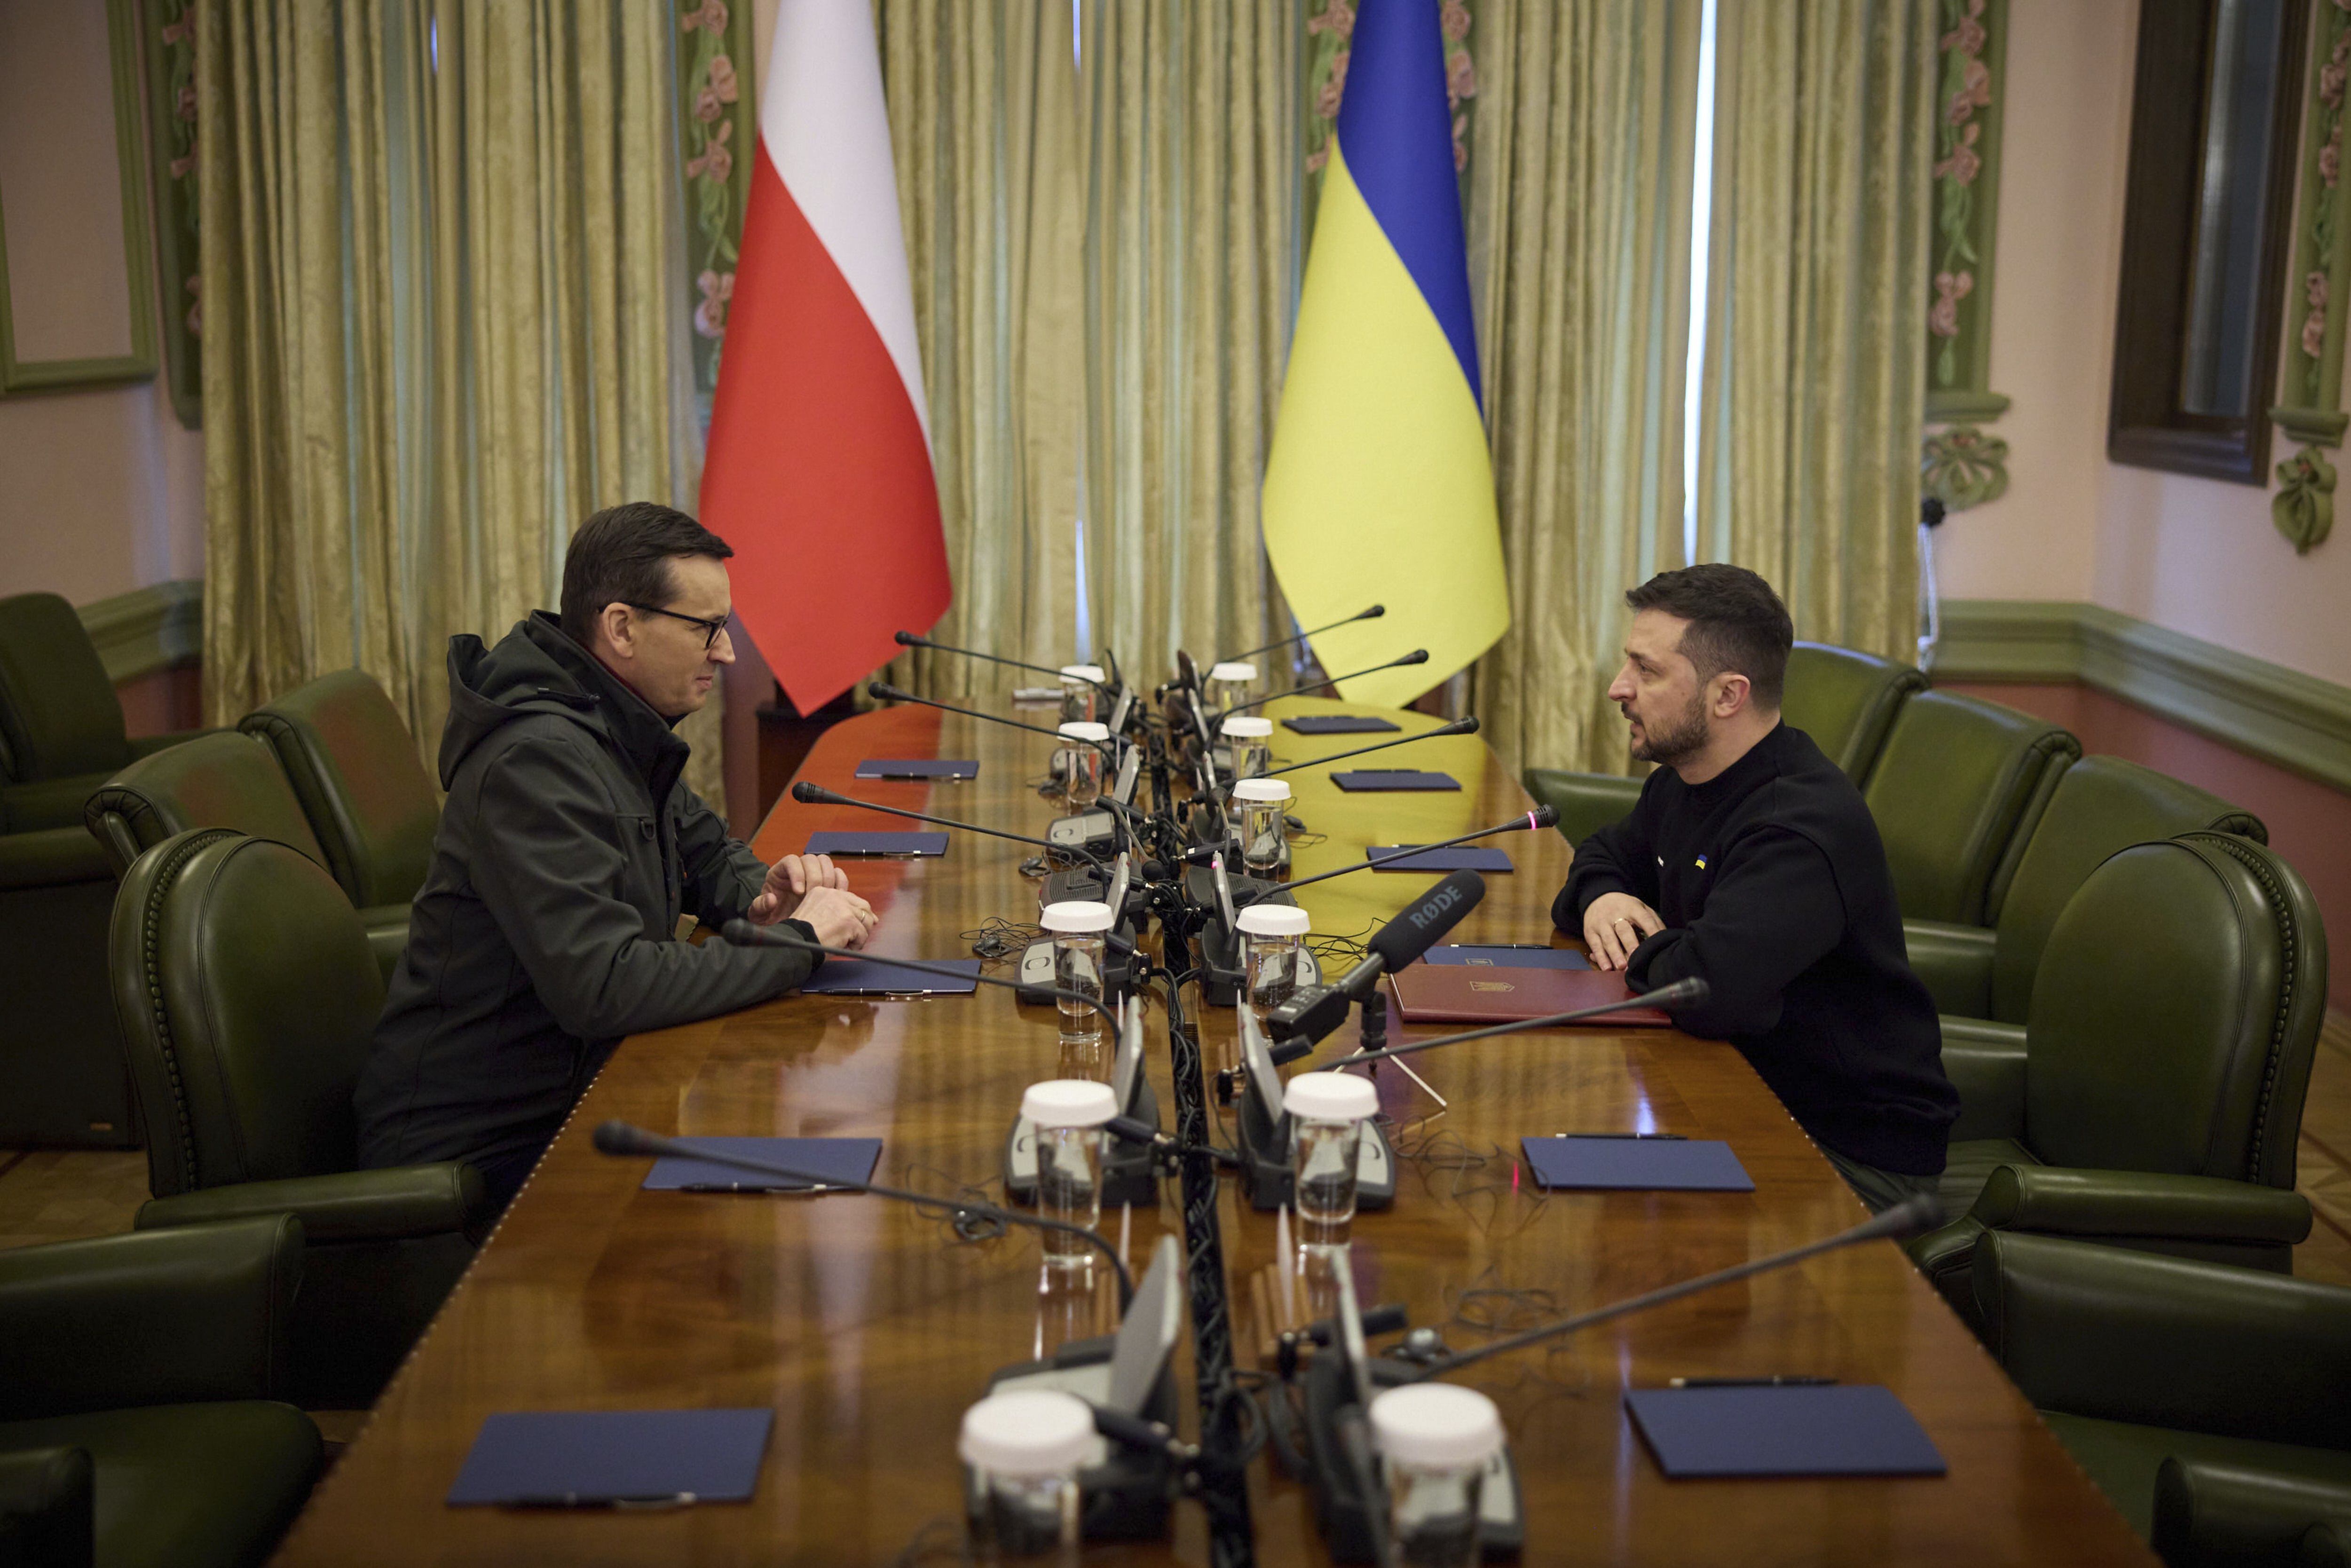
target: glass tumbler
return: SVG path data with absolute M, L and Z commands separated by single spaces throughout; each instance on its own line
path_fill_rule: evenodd
M 1484 1471 L 1504 1441 L 1499 1410 L 1485 1394 L 1454 1385 L 1426 1382 L 1386 1390 L 1374 1397 L 1368 1412 L 1373 1438 L 1386 1471 L 1390 1537 L 1396 1563 L 1414 1568 L 1474 1568 L 1479 1562 L 1479 1511 Z
M 1091 1411 L 1083 1401 L 1066 1392 L 1034 1390 L 995 1394 L 967 1409 L 957 1447 L 964 1464 L 967 1523 L 977 1561 L 987 1563 L 1075 1563 L 1079 1561 L 1081 1502 L 1080 1470 L 1098 1453 Z
M 1292 794 L 1287 782 L 1277 779 L 1242 779 L 1232 786 L 1232 808 L 1241 842 L 1243 865 L 1249 875 L 1270 878 L 1277 874 L 1286 855 L 1286 810 Z
M 1107 940 L 1116 917 L 1107 904 L 1090 901 L 1064 901 L 1045 905 L 1039 919 L 1054 942 L 1054 985 L 1058 988 L 1104 1001 Z M 1099 1049 L 1103 1040 L 1102 1014 L 1071 997 L 1057 998 L 1061 1046 L 1087 1045 Z
M 1292 1120 L 1291 1165 L 1298 1244 L 1308 1250 L 1338 1249 L 1348 1244 L 1355 1209 L 1359 1154 L 1364 1122 L 1377 1112 L 1377 1092 L 1367 1079 L 1340 1072 L 1307 1072 L 1290 1080 L 1284 1087 L 1284 1108 Z
M 1254 663 L 1228 661 L 1215 664 L 1208 672 L 1203 692 L 1205 703 L 1212 713 L 1221 713 L 1250 701 L 1259 673 Z
M 1060 667 L 1061 718 L 1062 722 L 1095 722 L 1102 716 L 1098 710 L 1102 693 L 1098 684 L 1105 679 L 1103 668 L 1090 664 L 1075 664 Z
M 1104 755 L 1102 744 L 1110 738 L 1107 727 L 1095 721 L 1076 721 L 1061 724 L 1058 734 L 1073 743 L 1055 751 L 1052 768 L 1061 781 L 1062 792 L 1070 807 L 1077 812 L 1092 808 L 1101 797 Z
M 1237 715 L 1222 720 L 1221 731 L 1229 754 L 1231 776 L 1238 780 L 1263 776 L 1270 768 L 1270 749 L 1271 720 L 1249 715 Z
M 1037 1130 L 1037 1209 L 1041 1218 L 1091 1229 L 1099 1225 L 1106 1123 L 1118 1110 L 1110 1085 L 1089 1080 L 1055 1079 L 1030 1085 L 1024 1096 L 1020 1112 Z M 1089 1242 L 1064 1230 L 1041 1231 L 1044 1259 L 1048 1269 L 1072 1270 L 1088 1266 L 1095 1251 Z
M 1311 917 L 1306 910 L 1291 905 L 1259 903 L 1249 905 L 1239 912 L 1238 925 L 1243 937 L 1245 981 L 1243 1001 L 1261 1025 L 1270 1011 L 1295 994 L 1301 983 L 1304 938 L 1311 929 Z

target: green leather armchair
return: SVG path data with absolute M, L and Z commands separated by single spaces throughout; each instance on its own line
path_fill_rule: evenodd
M 133 764 L 102 785 L 89 799 L 85 819 L 89 833 L 96 839 L 119 874 L 141 854 L 173 835 L 200 828 L 226 828 L 289 846 L 323 868 L 331 864 L 329 854 L 312 830 L 291 783 L 268 745 L 247 735 L 225 732 L 204 737 Z M 394 902 L 359 907 L 359 915 L 381 975 L 388 977 L 405 945 L 411 901 L 404 896 Z
M 2316 908 L 2302 879 L 2265 847 L 2229 833 L 2199 832 L 2123 850 L 2091 873 L 2054 923 L 2043 956 L 2021 1048 L 1945 1037 L 1944 1062 L 1963 1101 L 1940 1190 L 1946 1212 L 1960 1218 L 1907 1243 L 1913 1257 L 1962 1314 L 1973 1312 L 1968 1272 L 1980 1239 L 1991 1231 L 2032 1231 L 2285 1272 L 2312 1220 L 2308 1202 L 2293 1188 L 2299 1124 L 2326 995 L 2326 945 Z
M 151 1192 L 135 1222 L 141 1230 L 282 1211 L 299 1217 L 308 1236 L 305 1291 L 292 1325 L 293 1383 L 308 1408 L 362 1407 L 371 1402 L 465 1266 L 491 1218 L 477 1173 L 459 1163 L 357 1171 L 351 1092 L 383 1002 L 383 986 L 356 912 L 319 865 L 284 844 L 214 828 L 177 834 L 141 855 L 123 880 L 110 936 L 117 1012 L 147 1124 Z
M 2172 1568 L 2207 1564 L 2321 1563 L 2351 1533 L 2351 1416 L 2343 1395 L 2351 1385 L 2351 1291 L 2254 1270 L 2028 1235 L 1989 1235 L 1975 1251 L 1970 1284 L 1986 1344 L 2069 1450 Z
M 134 760 L 189 738 L 177 733 L 130 741 L 116 693 L 76 611 L 55 593 L 31 593 L 0 600 L 0 995 L 10 1001 L 0 1012 L 0 1146 L 129 1147 L 138 1141 L 130 1088 L 113 1029 L 105 970 L 105 932 L 115 875 L 81 827 L 87 799 L 108 777 Z
M 361 910 L 410 904 L 429 870 L 440 804 L 403 719 L 372 676 L 354 668 L 325 675 L 244 717 L 237 727 L 273 750 L 326 856 L 325 865 Z
M 308 1416 L 285 1402 L 285 1327 L 300 1280 L 304 1240 L 298 1221 L 284 1216 L 151 1233 L 0 1250 L 0 1563 L 63 1568 L 242 1568 L 263 1562 L 304 1501 L 321 1465 L 320 1436 Z
M 2067 902 L 2098 863 L 2128 845 L 2201 830 L 2231 833 L 2266 844 L 2266 828 L 2259 819 L 2214 795 L 2122 758 L 2092 756 L 2064 770 L 2018 861 L 1988 927 L 1916 919 L 1904 923 L 1910 962 L 1945 1015 L 2023 1025 L 2048 933 Z
M 1905 699 L 1927 687 L 1926 678 L 1915 669 L 1859 652 L 1815 643 L 1797 642 L 1792 649 L 1783 694 L 1782 720 L 1805 733 L 1858 784 L 1865 780 Z M 1560 831 L 1572 841 L 1629 813 L 1643 786 L 1640 779 L 1556 769 L 1528 768 L 1521 779 L 1531 796 L 1560 810 Z

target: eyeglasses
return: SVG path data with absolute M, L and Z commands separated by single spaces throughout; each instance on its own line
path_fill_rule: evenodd
M 714 647 L 718 637 L 726 632 L 727 617 L 710 619 L 695 617 L 654 606 L 622 601 L 633 609 L 681 621 L 700 629 L 705 636 L 705 651 L 708 652 Z

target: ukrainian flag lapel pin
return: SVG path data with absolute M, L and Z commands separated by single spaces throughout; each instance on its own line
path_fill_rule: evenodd
M 1708 863 L 1707 857 L 1702 854 L 1695 859 L 1695 868 L 1702 871 L 1707 869 Z

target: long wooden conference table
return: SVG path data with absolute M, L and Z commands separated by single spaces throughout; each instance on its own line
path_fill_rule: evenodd
M 1055 1014 L 986 987 L 976 996 L 872 1002 L 800 996 L 623 1043 L 279 1551 L 284 1564 L 779 1563 L 831 1565 L 956 1561 L 958 1419 L 994 1371 L 1112 1326 L 1108 1288 L 1043 1287 L 1033 1231 L 966 1243 L 935 1214 L 877 1198 L 643 1192 L 646 1162 L 600 1156 L 589 1134 L 609 1117 L 677 1134 L 879 1135 L 877 1181 L 1000 1197 L 1000 1149 L 1024 1086 L 1056 1071 Z M 1861 1245 L 1464 1371 L 1501 1406 L 1524 1491 L 1528 1563 L 2148 1563 L 2154 1561 L 1894 1243 Z M 1498 1038 L 1411 1059 L 1447 1111 L 1398 1071 L 1380 1073 L 1383 1107 L 1405 1154 L 1394 1208 L 1356 1220 L 1352 1262 L 1364 1303 L 1399 1301 L 1456 1347 L 1834 1233 L 1865 1212 L 1736 1050 L 1668 1030 L 1584 1029 Z M 486 1416 L 513 1410 L 769 1406 L 777 1416 L 754 1500 L 643 1513 L 449 1508 L 443 1500 Z M 1622 1395 L 1676 1376 L 1810 1374 L 1891 1386 L 1949 1461 L 1943 1479 L 1667 1481 L 1634 1431 Z M 1040 835 L 1058 809 L 1036 794 L 1050 740 L 913 706 L 863 714 L 826 732 L 800 776 L 862 798 Z M 1461 792 L 1343 794 L 1320 768 L 1290 773 L 1310 837 L 1295 847 L 1296 877 L 1361 861 L 1367 844 L 1430 841 L 1503 821 L 1530 804 L 1491 752 L 1474 737 L 1437 737 L 1374 759 L 1450 771 Z M 943 860 L 850 862 L 852 885 L 884 914 L 872 950 L 923 959 L 962 956 L 989 917 L 1035 919 L 1023 845 L 959 833 Z M 1620 1130 L 1726 1138 L 1756 1183 L 1753 1194 L 1542 1194 L 1515 1155 L 1521 1134 Z M 1556 833 L 1497 838 L 1514 862 L 1450 941 L 1541 942 L 1572 853 Z M 1431 875 L 1366 872 L 1301 891 L 1318 936 L 1360 936 L 1432 883 Z M 1249 1486 L 1261 1563 L 1325 1563 L 1306 1490 L 1260 1458 Z M 1276 1256 L 1274 1220 L 1237 1201 L 1228 1181 L 1222 1219 L 1238 1362 L 1252 1364 L 1250 1282 Z M 915 826 L 865 811 L 798 805 L 785 796 L 754 845 L 770 861 L 824 829 Z M 1181 1502 L 1172 1542 L 1087 1547 L 1088 1563 L 1207 1563 L 1202 1510 Z M 864 758 L 977 757 L 979 778 L 963 785 L 854 781 Z M 1280 759 L 1316 758 L 1375 737 L 1275 732 Z M 1134 1260 L 1179 1222 L 1172 1179 L 1157 1213 L 1128 1216 Z M 1162 1018 L 1154 1012 L 1150 1069 L 1167 1127 L 1175 1122 Z M 1234 1028 L 1231 1010 L 1203 1009 L 1187 994 L 1212 1062 Z M 1299 698 L 1274 714 L 1346 710 Z M 1188 1351 L 1178 1384 L 1191 1422 Z

